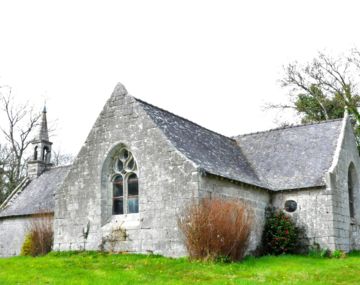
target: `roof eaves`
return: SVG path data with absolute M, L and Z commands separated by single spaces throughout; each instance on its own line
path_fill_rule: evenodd
M 275 191 L 267 187 L 267 186 L 255 183 L 246 182 L 235 178 L 226 177 L 217 173 L 212 172 L 200 167 L 201 168 L 198 168 L 199 173 L 203 176 L 209 175 L 213 176 L 230 181 L 231 182 L 235 182 L 250 186 L 256 187 L 264 190 L 271 191 Z
M 316 189 L 326 188 L 326 184 L 318 184 L 320 185 L 308 186 L 307 186 L 299 188 L 286 188 L 282 189 L 272 190 L 273 192 L 277 192 L 294 191 L 303 191 L 307 190 Z
M 27 213 L 21 214 L 13 214 L 5 215 L 1 216 L 0 214 L 0 220 L 3 219 L 11 218 L 26 217 L 34 216 L 47 215 L 54 214 L 54 211 L 44 211 L 36 213 L 32 213 L 26 214 Z

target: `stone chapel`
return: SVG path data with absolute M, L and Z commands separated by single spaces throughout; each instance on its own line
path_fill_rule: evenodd
M 228 199 L 241 199 L 252 207 L 255 217 L 249 250 L 255 250 L 260 243 L 265 216 L 265 208 L 271 205 L 285 210 L 305 229 L 309 244 L 317 244 L 324 248 L 348 251 L 360 248 L 360 187 L 359 182 L 360 160 L 350 119 L 347 114 L 341 119 L 276 129 L 231 137 L 227 137 L 202 127 L 188 120 L 129 95 L 124 86 L 119 83 L 103 108 L 73 164 L 68 166 L 54 167 L 51 163 L 51 143 L 48 136 L 46 110 L 43 110 L 41 126 L 32 143 L 33 154 L 28 163 L 28 175 L 0 207 L 0 257 L 11 256 L 19 254 L 29 223 L 41 213 L 54 217 L 54 237 L 53 250 L 97 250 L 108 245 L 104 242 L 114 231 L 123 230 L 123 239 L 115 245 L 117 250 L 140 253 L 154 253 L 169 256 L 182 256 L 187 254 L 177 224 L 177 218 L 187 205 L 203 197 L 224 197 Z

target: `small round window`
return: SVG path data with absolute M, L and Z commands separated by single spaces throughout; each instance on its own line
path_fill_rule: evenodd
M 297 208 L 297 202 L 293 200 L 287 200 L 285 203 L 285 207 L 284 207 L 287 212 L 295 212 Z

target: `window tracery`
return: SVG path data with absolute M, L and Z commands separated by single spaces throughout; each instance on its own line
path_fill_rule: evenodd
M 135 160 L 131 152 L 125 148 L 122 148 L 117 154 L 114 159 L 113 165 L 113 169 L 114 173 L 112 177 L 113 193 L 113 214 L 116 215 L 134 213 L 139 213 L 139 191 L 138 182 L 137 165 Z

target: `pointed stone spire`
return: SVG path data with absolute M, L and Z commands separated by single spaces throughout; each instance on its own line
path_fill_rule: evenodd
M 34 141 L 49 141 L 48 129 L 47 124 L 47 113 L 46 106 L 45 104 L 42 113 L 41 121 L 38 132 L 37 133 L 35 136 Z

